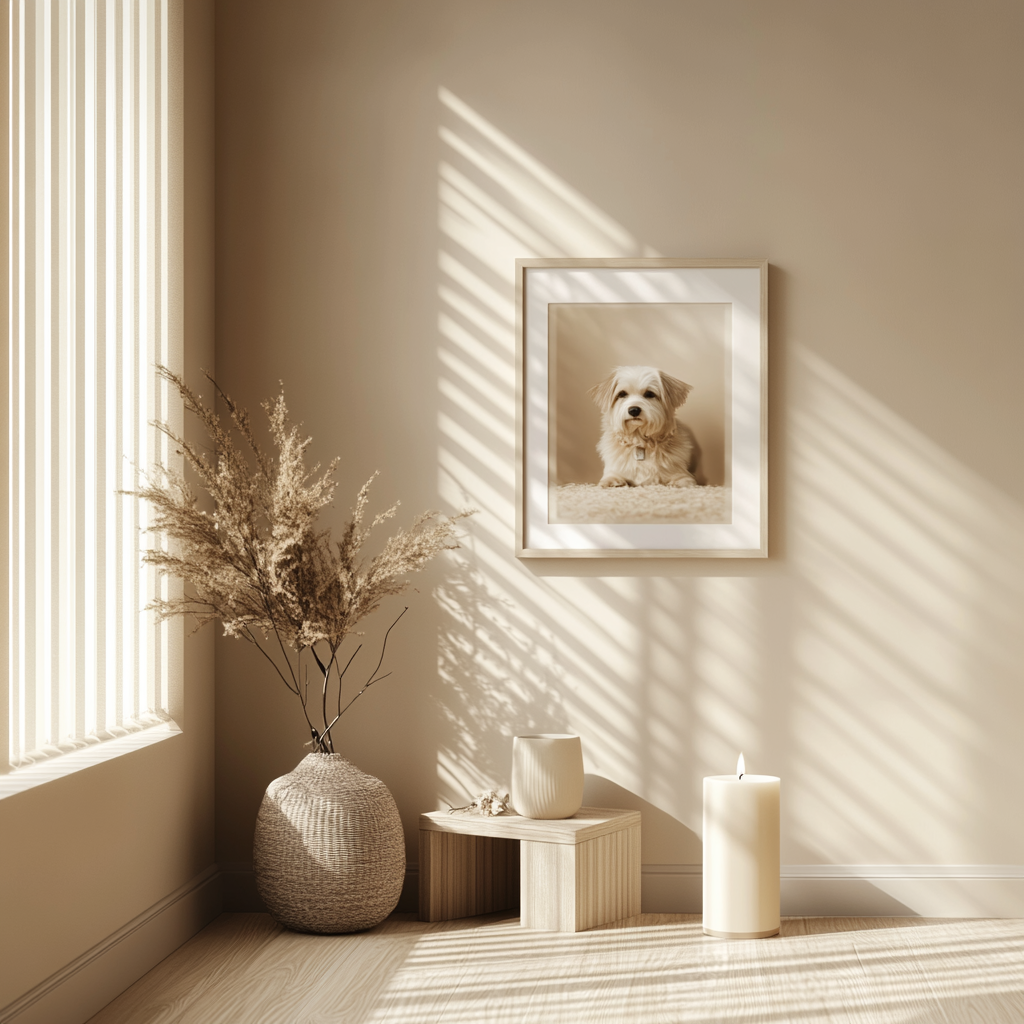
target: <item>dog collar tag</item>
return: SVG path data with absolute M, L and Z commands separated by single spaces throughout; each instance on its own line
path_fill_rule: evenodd
M 645 461 L 645 448 L 637 447 L 635 450 L 635 457 L 637 461 Z

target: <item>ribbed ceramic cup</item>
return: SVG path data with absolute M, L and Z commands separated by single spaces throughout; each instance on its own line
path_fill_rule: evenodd
M 570 817 L 580 809 L 583 799 L 584 771 L 580 736 L 565 734 L 538 734 L 513 737 L 512 802 L 515 809 L 521 816 L 537 819 L 558 819 Z

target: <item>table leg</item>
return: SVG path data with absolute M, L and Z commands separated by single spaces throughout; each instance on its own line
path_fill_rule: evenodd
M 432 830 L 419 830 L 419 915 L 421 920 L 433 922 L 473 916 L 514 908 L 519 904 L 520 873 L 519 840 L 441 832 Z
M 634 826 L 574 845 L 522 840 L 521 845 L 521 924 L 528 928 L 568 932 L 580 931 L 640 914 L 640 827 Z

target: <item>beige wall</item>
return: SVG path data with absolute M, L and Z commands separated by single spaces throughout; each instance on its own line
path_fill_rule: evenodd
M 463 550 L 421 580 L 393 642 L 393 677 L 363 698 L 341 732 L 345 751 L 394 790 L 411 840 L 418 812 L 509 781 L 511 735 L 531 729 L 580 731 L 592 790 L 646 802 L 645 862 L 699 862 L 702 775 L 731 770 L 741 749 L 751 770 L 782 776 L 784 864 L 1024 864 L 1020 736 L 1024 709 L 1024 489 L 1020 283 L 1024 263 L 1022 6 L 1012 3 L 624 2 L 375 2 L 219 0 L 217 57 L 218 375 L 232 394 L 253 407 L 282 381 L 322 460 L 343 455 L 336 527 L 358 485 L 378 467 L 377 505 L 401 497 L 406 517 L 424 507 L 479 507 Z M 770 257 L 771 556 L 767 561 L 525 564 L 513 559 L 514 257 L 634 255 Z M 262 789 L 303 755 L 303 727 L 289 696 L 239 643 L 217 641 L 218 859 L 246 863 Z M 389 619 L 385 610 L 370 624 L 372 642 Z
M 213 644 L 210 635 L 186 640 L 180 735 L 0 801 L 0 1008 L 5 1006 L 214 865 L 213 706 Z M 186 375 L 195 381 L 200 366 L 213 367 L 212 249 L 212 5 L 202 0 L 187 0 L 184 16 L 185 103 L 184 174 L 184 318 Z M 72 1002 L 65 1019 L 80 1019 Z M 94 991 L 115 994 L 99 980 Z

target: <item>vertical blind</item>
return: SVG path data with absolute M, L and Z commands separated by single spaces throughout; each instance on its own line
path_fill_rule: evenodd
M 155 363 L 178 367 L 169 314 L 169 181 L 168 0 L 9 0 L 9 245 L 8 468 L 8 765 L 17 767 L 152 725 L 167 718 L 169 631 L 143 609 L 164 584 L 141 561 L 147 509 L 119 492 L 137 488 L 141 474 L 167 455 L 150 421 L 168 418 L 169 396 L 154 376 Z

